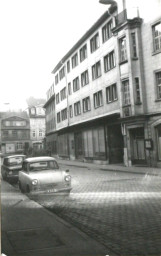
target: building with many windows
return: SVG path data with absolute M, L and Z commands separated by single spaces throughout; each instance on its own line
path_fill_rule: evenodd
M 46 136 L 47 144 L 50 148 L 53 154 L 70 159 L 78 159 L 85 161 L 104 163 L 123 163 L 127 166 L 136 165 L 161 166 L 161 16 L 160 14 L 161 4 L 160 0 L 153 0 L 153 2 L 128 0 L 118 0 L 116 3 L 114 0 L 110 7 L 67 53 L 56 66 L 52 72 L 54 75 L 54 82 L 47 94 L 47 102 L 45 103 L 46 113 Z
M 5 112 L 1 113 L 1 150 L 2 154 L 12 154 L 25 153 L 29 149 L 30 143 L 30 126 L 29 119 L 27 113 L 28 112 Z
M 43 142 L 45 135 L 46 128 L 45 125 L 45 110 L 43 107 L 44 104 L 37 104 L 39 105 L 29 106 L 27 111 L 28 111 L 29 118 L 30 122 L 30 133 L 31 145 L 33 148 L 34 149 L 42 149 L 43 147 Z

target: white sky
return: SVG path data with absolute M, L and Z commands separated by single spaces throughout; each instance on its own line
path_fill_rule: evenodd
M 8 106 L 3 103 L 10 103 L 10 110 L 14 107 L 20 108 L 24 108 L 26 104 L 26 98 L 33 96 L 37 98 L 46 98 L 46 92 L 52 84 L 54 80 L 54 75 L 50 73 L 58 62 L 67 52 L 107 9 L 109 6 L 100 4 L 98 0 L 27 0 L 0 0 L 0 33 L 1 37 L 0 42 L 0 110 L 7 110 Z

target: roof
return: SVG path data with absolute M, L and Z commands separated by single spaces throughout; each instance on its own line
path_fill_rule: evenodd
M 22 157 L 20 156 L 25 157 L 27 155 L 23 155 L 21 154 L 19 155 L 12 155 L 4 157 L 5 158 L 9 158 L 18 157 Z
M 110 17 L 109 10 L 105 12 L 93 25 L 80 39 L 67 53 L 59 62 L 55 67 L 53 71 L 52 72 L 53 74 L 57 72 L 57 71 L 71 55 L 77 50 L 86 39 L 88 39 L 105 20 Z M 110 11 L 114 12 L 117 8 L 116 6 Z
M 42 161 L 46 161 L 55 160 L 55 158 L 51 157 L 43 156 L 45 157 L 40 156 L 42 157 L 33 157 L 25 159 L 25 162 L 34 163 L 32 162 Z
M 18 117 L 22 118 L 27 119 L 29 118 L 27 112 L 25 111 L 21 111 L 23 112 L 4 112 L 2 117 L 4 118 L 2 119 L 6 119 L 12 117 Z

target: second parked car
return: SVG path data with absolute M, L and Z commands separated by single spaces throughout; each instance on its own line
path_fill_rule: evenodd
M 19 187 L 22 192 L 24 192 L 32 194 L 49 193 L 64 192 L 68 192 L 72 189 L 71 184 L 71 177 L 69 174 L 69 170 L 64 170 L 60 169 L 56 160 L 52 157 L 31 157 L 33 158 L 28 158 L 23 162 L 22 169 L 19 173 Z

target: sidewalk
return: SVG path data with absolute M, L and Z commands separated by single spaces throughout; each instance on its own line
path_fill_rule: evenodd
M 1 192 L 2 220 L 2 253 L 8 256 L 39 256 L 74 256 L 81 255 L 92 256 L 96 255 L 99 256 L 109 254 L 106 248 L 76 228 L 66 222 L 54 214 L 48 211 L 38 204 L 19 192 L 18 190 L 2 180 L 1 185 L 2 185 Z
M 128 167 L 124 166 L 120 164 L 121 165 L 113 165 L 111 164 L 107 165 L 103 165 L 92 163 L 82 162 L 75 160 L 66 160 L 57 158 L 58 163 L 62 165 L 69 166 L 69 167 L 71 166 L 79 168 L 84 168 L 97 170 L 108 171 L 117 171 L 126 173 L 136 173 L 140 174 L 147 175 L 161 176 L 161 170 L 160 168 L 148 167 L 134 167 L 136 166 Z

